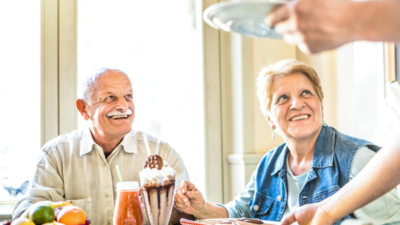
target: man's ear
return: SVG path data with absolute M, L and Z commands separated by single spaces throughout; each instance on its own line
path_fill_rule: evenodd
M 85 120 L 87 121 L 89 119 L 89 115 L 87 111 L 88 111 L 88 107 L 87 103 L 83 100 L 81 99 L 77 99 L 76 101 L 76 105 L 77 109 L 80 113 L 84 119 Z

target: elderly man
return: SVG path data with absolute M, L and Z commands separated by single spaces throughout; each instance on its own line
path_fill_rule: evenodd
M 135 116 L 135 111 L 132 97 L 133 93 L 130 80 L 126 74 L 121 71 L 112 69 L 102 69 L 85 82 L 82 98 L 76 101 L 76 106 L 81 115 L 89 123 L 89 129 L 77 130 L 69 134 L 60 136 L 48 142 L 43 148 L 41 152 L 31 186 L 26 198 L 19 201 L 14 210 L 13 217 L 18 217 L 32 204 L 39 201 L 49 200 L 54 202 L 66 200 L 71 200 L 73 204 L 83 209 L 95 225 L 112 225 L 114 207 L 116 196 L 116 184 L 118 180 L 116 165 L 120 165 L 123 181 L 139 181 L 139 173 L 142 169 L 143 163 L 148 156 L 144 144 L 142 133 L 137 131 L 133 131 L 131 127 Z M 159 141 L 155 138 L 148 136 L 150 148 L 154 154 L 155 149 L 159 148 L 159 153 L 177 173 L 177 180 L 185 180 L 189 178 L 183 162 L 178 153 L 167 144 Z M 178 212 L 172 214 L 176 216 Z

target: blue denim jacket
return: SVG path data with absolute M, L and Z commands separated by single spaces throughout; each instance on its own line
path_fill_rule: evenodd
M 350 171 L 353 159 L 356 152 L 359 148 L 366 146 L 373 151 L 377 151 L 381 148 L 369 142 L 342 134 L 332 127 L 323 126 L 318 137 L 310 170 L 307 177 L 303 188 L 300 193 L 299 200 L 299 205 L 319 202 L 334 194 L 350 180 Z M 249 203 L 250 209 L 253 213 L 253 217 L 271 221 L 280 221 L 285 210 L 287 200 L 286 159 L 289 149 L 285 143 L 267 153 L 261 161 L 257 170 L 256 185 L 254 196 Z M 341 220 L 355 216 L 348 215 Z M 342 222 L 338 220 L 337 224 Z

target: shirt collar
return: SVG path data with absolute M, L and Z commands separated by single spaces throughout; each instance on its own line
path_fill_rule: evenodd
M 132 135 L 132 132 L 129 132 L 124 138 L 120 144 L 123 148 L 125 152 L 129 153 L 133 153 L 137 154 L 138 153 L 136 141 L 134 139 Z
M 315 149 L 312 162 L 311 167 L 318 168 L 331 167 L 333 163 L 334 147 L 336 133 L 330 127 L 326 126 L 322 126 L 322 128 L 320 132 L 317 140 Z M 285 144 L 279 155 L 275 165 L 275 167 L 271 175 L 274 175 L 284 169 L 287 155 L 288 151 L 287 145 Z
M 81 156 L 90 152 L 93 150 L 95 145 L 97 145 L 94 141 L 91 133 L 89 128 L 85 129 L 80 144 L 80 156 Z M 128 134 L 126 134 L 122 141 L 116 148 L 117 149 L 120 145 L 126 153 L 138 153 L 137 146 L 136 142 L 135 141 L 130 131 Z
M 80 156 L 81 156 L 90 152 L 91 152 L 95 144 L 96 144 L 93 139 L 89 128 L 88 128 L 83 131 L 83 135 L 80 144 Z

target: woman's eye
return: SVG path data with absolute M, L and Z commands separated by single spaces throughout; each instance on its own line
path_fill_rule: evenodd
M 277 101 L 277 103 L 281 102 L 288 99 L 288 96 L 284 95 L 283 95 L 279 97 Z
M 304 90 L 302 93 L 302 95 L 312 95 L 312 93 L 308 90 Z

